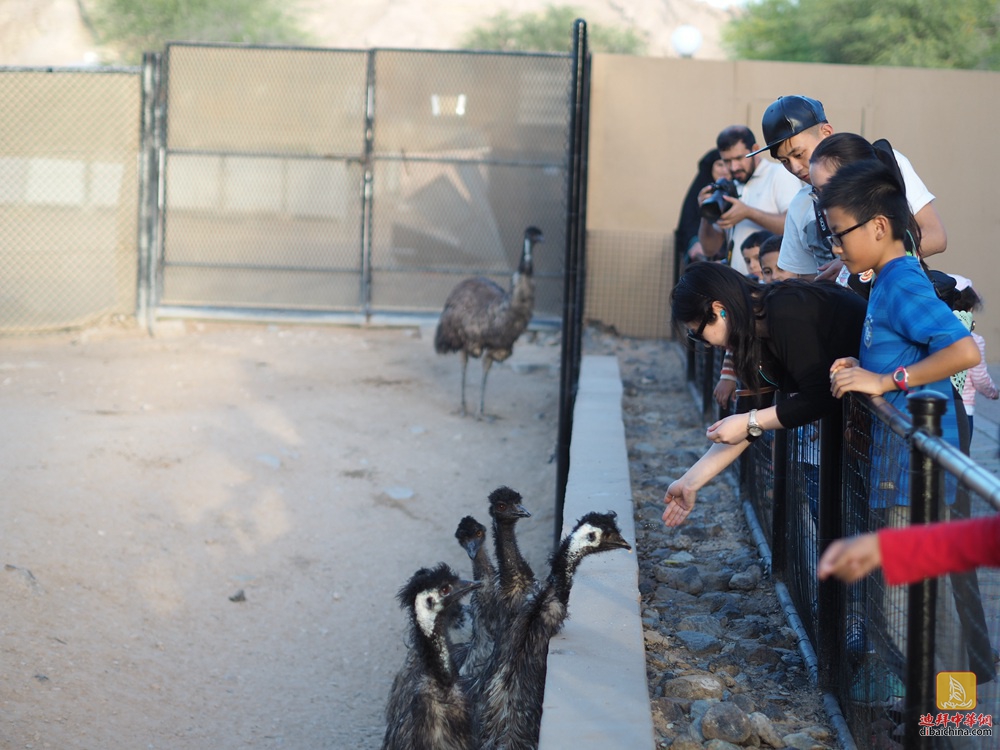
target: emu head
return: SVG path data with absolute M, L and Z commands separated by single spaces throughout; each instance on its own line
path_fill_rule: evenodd
M 520 518 L 527 518 L 532 515 L 521 504 L 522 496 L 514 490 L 506 486 L 500 486 L 489 495 L 489 514 L 497 521 L 505 520 L 514 521 Z
M 533 262 L 532 253 L 534 244 L 544 242 L 544 237 L 541 230 L 533 226 L 529 226 L 524 233 L 524 239 L 522 253 L 518 269 L 518 272 L 523 275 L 531 275 L 533 272 Z
M 569 550 L 571 557 L 581 557 L 589 554 L 616 549 L 632 550 L 631 546 L 622 536 L 616 521 L 616 516 L 615 512 L 603 513 L 591 512 L 582 517 L 577 523 L 569 536 Z
M 440 616 L 460 601 L 466 594 L 479 587 L 482 583 L 462 580 L 447 564 L 442 562 L 434 568 L 422 568 L 416 572 L 398 593 L 397 597 L 402 608 L 410 610 L 414 621 L 424 635 L 430 638 L 446 620 Z
M 465 516 L 460 522 L 456 531 L 455 536 L 459 543 L 466 551 L 470 559 L 474 559 L 485 540 L 486 528 L 472 516 Z

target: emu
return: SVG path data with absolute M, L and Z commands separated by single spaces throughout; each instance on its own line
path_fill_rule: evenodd
M 466 650 L 459 660 L 460 666 L 459 673 L 462 678 L 481 673 L 492 652 L 495 638 L 494 626 L 498 619 L 498 599 L 496 569 L 485 546 L 486 536 L 486 527 L 471 516 L 466 516 L 459 523 L 455 536 L 472 561 L 473 578 L 483 585 L 471 595 L 469 606 L 472 634 Z
M 479 583 L 461 580 L 444 562 L 435 567 L 419 569 L 396 595 L 402 608 L 408 611 L 410 622 L 411 646 L 405 663 L 392 684 L 386 707 L 386 730 L 381 750 L 412 750 L 416 748 L 433 748 L 437 750 L 474 750 L 475 745 L 471 722 L 471 708 L 463 689 L 460 685 L 448 635 L 448 627 L 453 608 L 459 604 L 462 597 L 478 587 Z
M 507 486 L 500 486 L 489 495 L 489 513 L 493 521 L 493 530 L 497 568 L 497 597 L 499 601 L 499 621 L 494 627 L 495 631 L 502 630 L 528 596 L 536 590 L 537 582 L 533 570 L 520 551 L 515 532 L 515 525 L 519 519 L 532 516 L 521 503 L 522 495 Z
M 568 604 L 574 573 L 585 556 L 616 549 L 632 549 L 622 536 L 613 513 L 589 513 L 580 519 L 552 556 L 550 573 L 544 586 L 525 603 L 507 630 L 500 635 L 485 677 L 485 685 L 477 701 L 474 722 L 479 736 L 477 747 L 482 750 L 534 750 L 538 743 L 549 640 L 560 630 L 568 615 Z
M 461 415 L 466 416 L 466 372 L 469 357 L 482 358 L 482 374 L 478 418 L 483 419 L 485 412 L 484 404 L 487 376 L 492 364 L 506 360 L 512 353 L 514 343 L 527 327 L 531 319 L 534 305 L 534 288 L 532 250 L 535 244 L 544 241 L 542 231 L 531 225 L 525 231 L 522 251 L 518 269 L 513 276 L 510 291 L 504 291 L 498 284 L 484 277 L 469 278 L 459 283 L 448 296 L 436 330 L 434 346 L 438 354 L 459 352 L 462 366 Z

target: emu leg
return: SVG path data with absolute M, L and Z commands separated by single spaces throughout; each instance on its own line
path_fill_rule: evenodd
M 487 355 L 489 354 L 484 352 L 483 359 L 480 398 L 479 417 L 480 419 L 484 417 L 484 410 L 485 390 L 488 373 L 493 362 L 492 358 Z
M 463 349 L 460 354 L 462 368 L 461 387 L 461 404 L 460 415 L 464 417 L 467 413 L 466 404 L 466 376 L 468 360 L 468 353 Z

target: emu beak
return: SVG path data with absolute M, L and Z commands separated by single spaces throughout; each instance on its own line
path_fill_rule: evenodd
M 475 581 L 459 580 L 454 585 L 450 593 L 445 597 L 449 603 L 453 601 L 461 598 L 472 591 L 479 588 L 483 585 L 481 581 Z
M 481 537 L 468 540 L 462 546 L 466 551 L 470 559 L 474 560 L 483 543 L 483 539 Z
M 519 518 L 530 518 L 531 514 L 524 506 L 520 504 L 516 504 L 514 507 L 514 515 Z
M 613 549 L 618 549 L 616 548 L 624 549 L 630 552 L 632 551 L 631 545 L 621 536 L 616 534 L 607 536 L 602 541 L 602 547 Z

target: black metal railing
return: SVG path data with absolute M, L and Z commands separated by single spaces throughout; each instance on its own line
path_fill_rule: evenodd
M 906 587 L 888 586 L 879 571 L 848 587 L 836 581 L 817 582 L 817 561 L 826 545 L 836 538 L 897 526 L 986 515 L 1000 511 L 1000 479 L 939 437 L 945 396 L 925 391 L 909 397 L 910 415 L 903 415 L 882 399 L 847 395 L 842 414 L 793 430 L 779 430 L 758 441 L 744 455 L 740 466 L 741 493 L 766 545 L 763 551 L 777 584 L 785 588 L 815 660 L 811 670 L 818 688 L 834 696 L 857 747 L 998 747 L 998 741 L 990 735 L 994 718 L 1000 715 L 1000 688 L 996 680 L 997 644 L 1000 640 L 1000 571 L 992 569 L 950 575 Z M 689 382 L 707 419 L 718 418 L 718 406 L 709 398 L 717 379 L 721 351 L 701 346 L 689 350 Z M 966 710 L 942 708 L 941 691 L 952 675 L 967 693 Z M 927 740 L 928 730 L 954 735 Z

